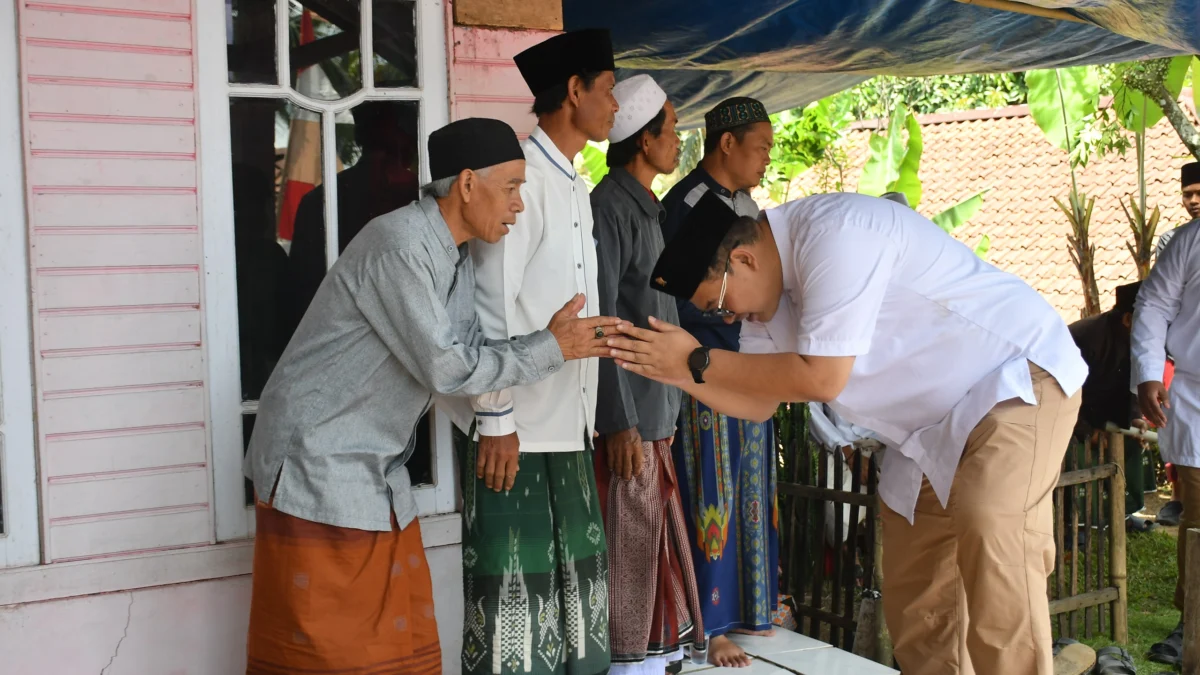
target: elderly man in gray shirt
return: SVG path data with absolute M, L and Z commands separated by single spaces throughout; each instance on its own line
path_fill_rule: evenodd
M 436 396 L 466 396 L 539 381 L 560 369 L 566 360 L 604 355 L 603 332 L 620 321 L 602 317 L 576 318 L 585 301 L 578 295 L 556 313 L 545 330 L 500 341 L 484 340 L 474 308 L 474 272 L 465 244 L 472 239 L 500 241 L 523 208 L 520 192 L 526 166 L 513 129 L 497 120 L 466 119 L 434 132 L 429 139 L 431 182 L 420 201 L 375 219 L 353 240 L 326 277 L 263 392 L 245 467 L 258 496 L 253 589 L 248 647 L 248 672 L 369 672 L 440 673 L 441 656 L 433 610 L 433 598 L 406 461 L 413 451 L 416 426 Z

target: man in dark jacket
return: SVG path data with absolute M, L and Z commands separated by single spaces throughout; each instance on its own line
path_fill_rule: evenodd
M 1109 421 L 1124 429 L 1141 417 L 1136 412 L 1136 398 L 1130 390 L 1131 355 L 1130 350 L 1130 330 L 1134 305 L 1141 281 L 1116 288 L 1116 305 L 1107 312 L 1075 322 L 1068 327 L 1090 370 L 1082 390 L 1082 401 L 1074 439 L 1080 443 L 1090 438 L 1096 440 Z M 1142 447 L 1136 439 L 1125 437 L 1126 505 L 1127 527 L 1141 531 L 1148 528 L 1147 521 L 1130 516 L 1144 507 Z

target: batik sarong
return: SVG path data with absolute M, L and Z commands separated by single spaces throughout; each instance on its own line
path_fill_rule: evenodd
M 290 516 L 261 503 L 257 506 L 252 595 L 248 639 L 247 675 L 379 675 L 392 672 L 410 675 L 441 675 L 442 658 L 434 612 L 434 598 L 418 520 L 389 532 L 364 531 L 317 523 Z
M 477 445 L 471 442 L 459 454 L 463 494 L 463 565 L 465 613 L 462 656 L 463 675 L 593 675 L 606 673 L 609 667 L 608 586 L 606 547 L 590 452 L 522 453 L 513 488 L 506 492 L 491 491 L 475 474 Z
M 685 393 L 682 403 L 680 422 L 672 450 L 690 534 L 705 627 L 711 637 L 722 635 L 732 630 L 763 631 L 771 628 L 778 603 L 778 510 L 776 500 L 776 472 L 772 424 L 743 421 L 720 415 Z
M 639 475 L 629 480 L 614 476 L 608 467 L 605 439 L 601 437 L 595 456 L 595 467 L 601 504 L 605 517 L 609 561 L 610 621 L 613 673 L 663 671 L 668 662 L 682 659 L 681 646 L 703 632 L 687 528 L 682 509 L 668 439 L 643 443 L 643 465 Z

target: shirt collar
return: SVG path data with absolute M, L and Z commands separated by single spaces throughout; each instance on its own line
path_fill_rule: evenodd
M 658 218 L 660 213 L 665 212 L 659 201 L 654 197 L 653 193 L 648 190 L 624 168 L 613 168 L 606 176 L 611 179 L 619 186 L 626 191 L 649 217 Z
M 566 157 L 540 126 L 537 126 L 530 135 L 529 139 L 545 158 L 562 174 L 574 182 L 577 176 L 574 168 L 573 161 Z
M 729 190 L 722 185 L 711 176 L 704 168 L 697 166 L 695 170 L 703 182 L 708 185 L 709 189 L 715 192 L 719 195 L 728 199 L 732 199 L 736 193 Z
M 457 246 L 450 232 L 449 227 L 441 213 L 435 198 L 431 196 L 425 196 L 419 202 L 419 206 L 427 217 L 427 221 L 436 238 L 439 245 L 454 265 L 460 264 L 467 254 L 467 248 Z

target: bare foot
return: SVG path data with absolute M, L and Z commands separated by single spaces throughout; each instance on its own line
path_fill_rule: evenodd
M 735 668 L 749 667 L 751 663 L 749 656 L 726 636 L 712 637 L 709 649 L 709 662 L 715 666 Z
M 754 631 L 743 629 L 731 629 L 730 632 L 739 634 L 766 637 L 772 637 L 776 634 L 774 628 L 770 628 L 762 631 Z

